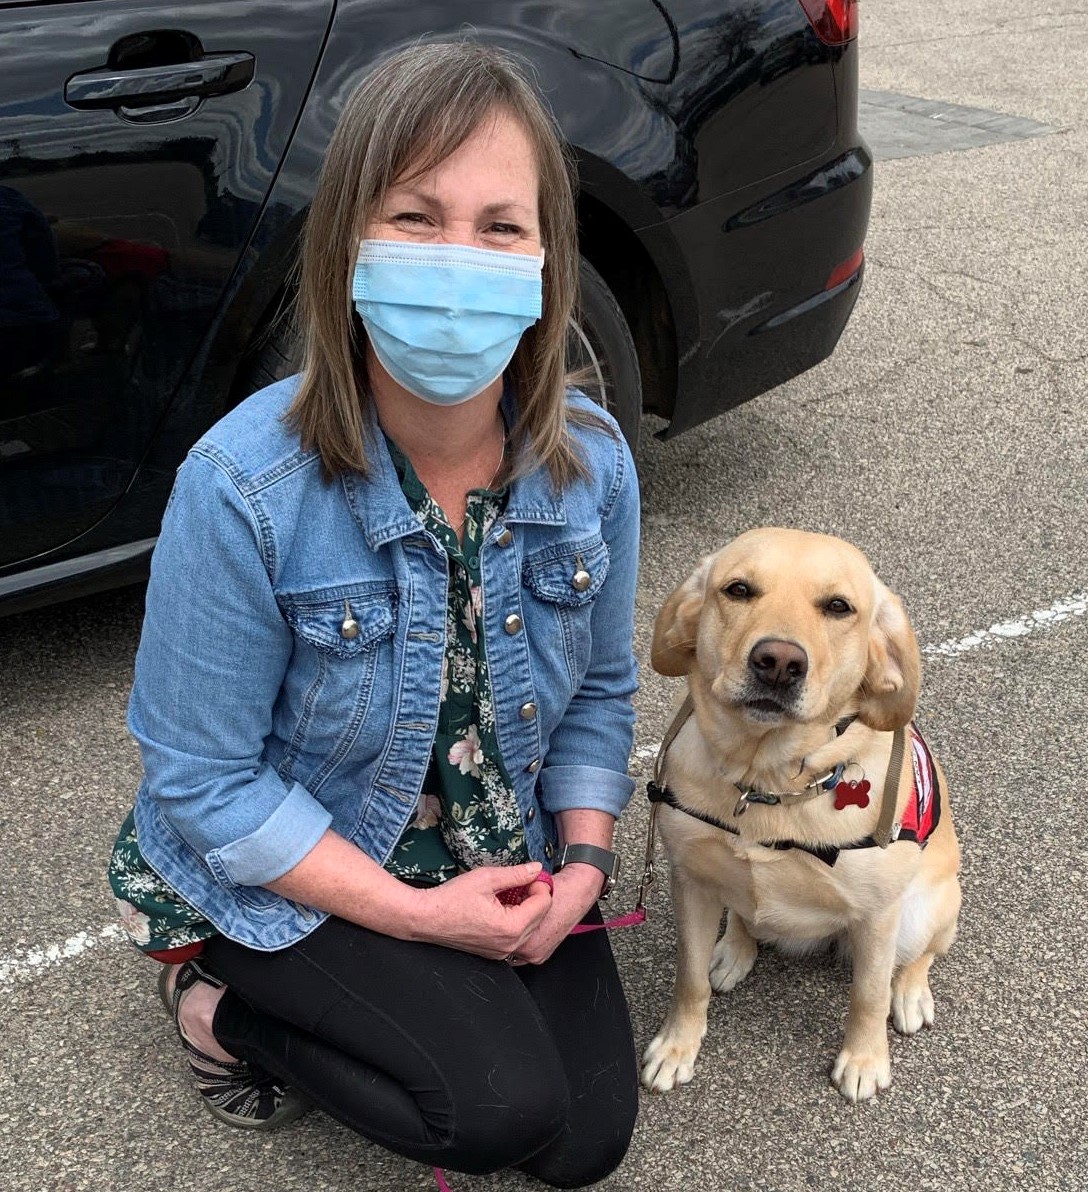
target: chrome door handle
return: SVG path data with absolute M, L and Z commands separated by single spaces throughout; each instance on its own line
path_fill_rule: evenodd
M 106 68 L 72 75 L 65 84 L 64 101 L 74 108 L 85 110 L 94 109 L 163 105 L 173 101 L 225 94 L 243 89 L 253 79 L 255 62 L 253 54 L 239 52 L 208 55 L 196 61 L 124 70 Z

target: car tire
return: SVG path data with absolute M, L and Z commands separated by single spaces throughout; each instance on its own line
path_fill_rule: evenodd
M 641 377 L 635 345 L 624 315 L 603 277 L 584 257 L 579 260 L 580 307 L 572 323 L 568 344 L 568 360 L 575 383 L 615 417 L 632 451 L 637 448 L 642 404 Z
M 641 411 L 641 380 L 636 349 L 623 313 L 601 275 L 582 257 L 579 263 L 580 309 L 572 323 L 568 343 L 568 360 L 575 384 L 614 416 L 633 452 L 637 446 Z M 243 365 L 237 392 L 244 397 L 297 372 L 300 364 L 300 343 L 289 319 L 282 318 L 267 330 Z

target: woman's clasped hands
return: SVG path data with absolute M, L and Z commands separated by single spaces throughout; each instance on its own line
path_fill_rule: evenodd
M 463 873 L 439 886 L 419 891 L 427 906 L 425 925 L 417 938 L 512 964 L 539 964 L 546 961 L 597 898 L 600 880 L 577 872 L 582 865 L 556 874 L 551 881 L 537 880 L 544 870 L 537 861 L 514 866 L 486 866 Z M 518 902 L 509 896 L 524 891 L 524 897 Z

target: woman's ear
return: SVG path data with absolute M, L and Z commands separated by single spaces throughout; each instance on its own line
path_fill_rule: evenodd
M 914 715 L 920 685 L 921 661 L 919 647 L 901 600 L 879 580 L 875 580 L 877 600 L 869 636 L 867 669 L 860 690 L 859 719 L 877 731 L 890 731 L 908 724 Z
M 708 555 L 667 599 L 655 621 L 651 653 L 651 664 L 658 673 L 669 676 L 680 676 L 688 674 L 694 657 L 698 623 L 704 602 L 706 581 L 712 557 Z

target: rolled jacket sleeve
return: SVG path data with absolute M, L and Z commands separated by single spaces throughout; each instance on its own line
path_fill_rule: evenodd
M 637 690 L 637 665 L 633 654 L 635 596 L 639 556 L 640 504 L 637 476 L 629 450 L 621 437 L 617 445 L 617 467 L 602 520 L 602 535 L 610 554 L 608 575 L 594 602 L 591 626 L 592 655 L 584 680 L 551 738 L 539 785 L 541 804 L 550 812 L 578 809 L 602 810 L 618 817 L 633 794 L 634 784 L 627 773 L 634 728 L 633 696 Z
M 312 849 L 331 822 L 330 814 L 301 784 L 285 782 L 262 755 L 272 724 L 272 711 L 293 650 L 293 636 L 276 603 L 269 572 L 275 551 L 234 482 L 221 464 L 195 451 L 180 469 L 153 558 L 128 724 L 140 747 L 148 793 L 168 827 L 203 859 L 218 881 L 228 885 L 263 885 L 285 874 Z

